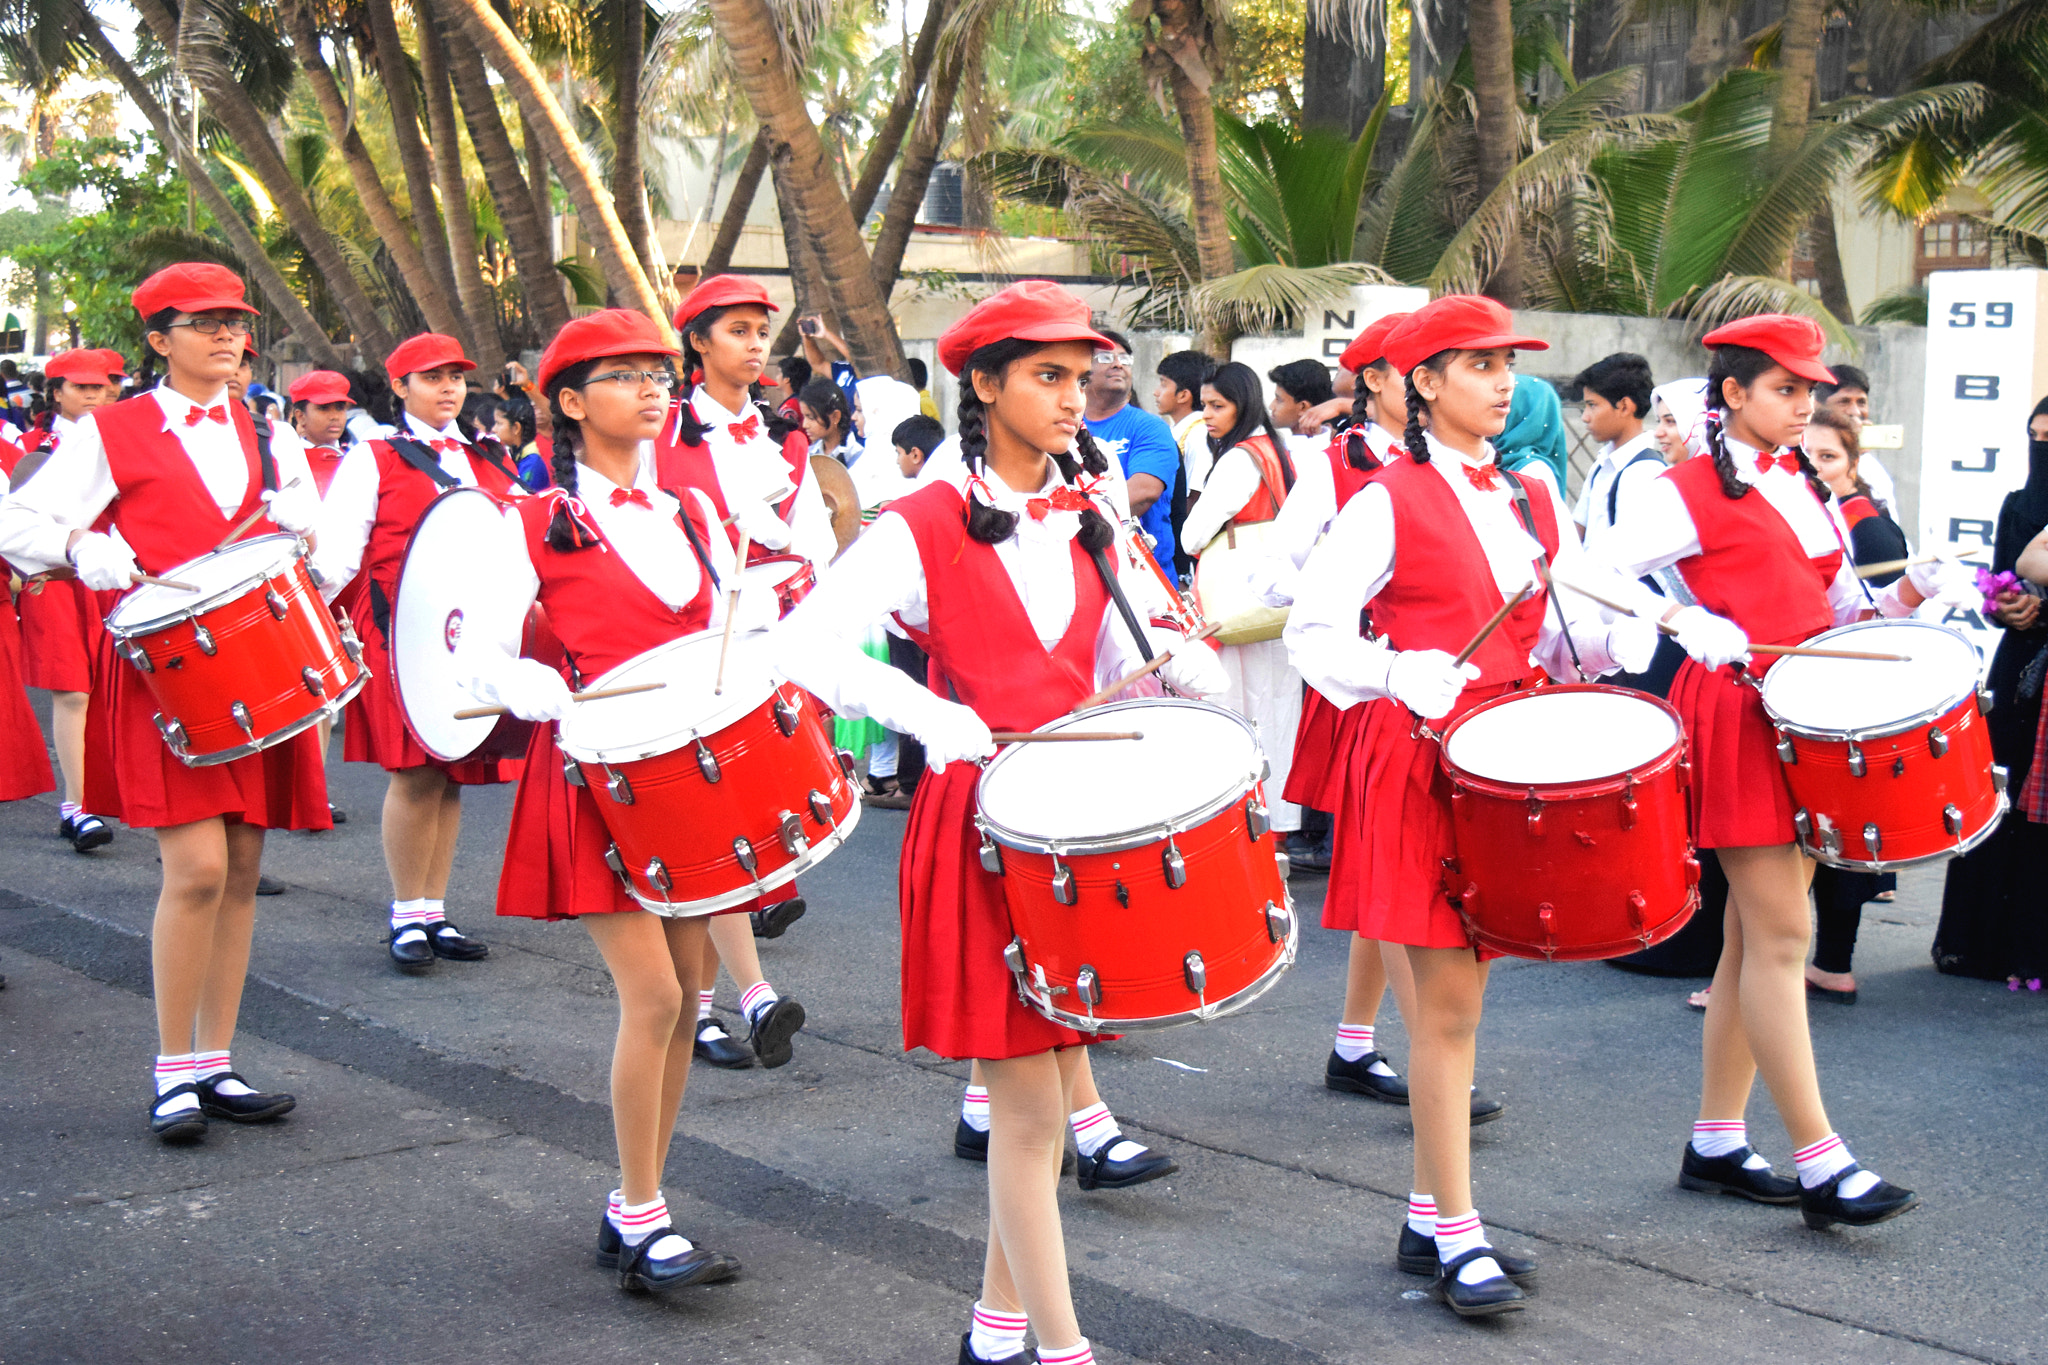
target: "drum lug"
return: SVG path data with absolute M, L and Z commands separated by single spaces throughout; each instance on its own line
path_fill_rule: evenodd
M 231 705 L 230 710 L 231 716 L 250 741 L 254 742 L 255 736 L 251 715 L 245 703 L 237 699 Z
M 672 880 L 662 860 L 657 857 L 651 859 L 645 873 L 646 880 L 666 897 L 673 888 Z
M 1789 736 L 1779 730 L 1776 745 L 1777 755 L 1783 764 L 1794 765 L 1798 762 L 1797 752 Z
M 1078 892 L 1071 867 L 1059 864 L 1055 858 L 1055 869 L 1051 878 L 1050 884 L 1053 897 L 1058 904 L 1071 907 L 1078 902 Z
M 1694 854 L 1689 850 L 1684 859 L 1684 867 L 1688 888 L 1697 887 L 1702 875 L 1701 865 Z
M 1278 944 L 1286 940 L 1293 928 L 1293 917 L 1291 911 L 1277 903 L 1269 900 L 1265 905 L 1263 913 L 1270 942 Z
M 1637 889 L 1631 891 L 1627 899 L 1631 921 L 1641 942 L 1645 948 L 1651 946 L 1653 936 L 1646 927 L 1647 898 Z
M 604 858 L 606 865 L 617 875 L 623 879 L 628 876 L 623 859 L 615 842 L 607 846 Z
M 810 811 L 817 824 L 828 826 L 832 824 L 832 807 L 829 797 L 823 792 L 813 788 L 809 793 L 807 800 Z
M 1186 885 L 1187 875 L 1184 858 L 1170 836 L 1162 855 L 1162 860 L 1165 879 L 1169 888 L 1178 889 Z
M 797 708 L 780 695 L 772 706 L 776 724 L 786 738 L 794 737 L 801 721 Z
M 1076 976 L 1075 993 L 1081 1001 L 1090 1007 L 1091 1011 L 1101 1003 L 1103 997 L 1098 972 L 1090 965 L 1084 965 Z
M 284 598 L 274 588 L 266 591 L 265 600 L 266 606 L 276 620 L 283 621 L 289 613 L 289 608 Z
M 324 699 L 326 694 L 324 682 L 318 671 L 309 665 L 302 669 L 302 679 L 309 693 L 316 698 Z
M 721 768 L 714 753 L 700 737 L 696 742 L 696 760 L 701 773 L 708 783 L 718 783 L 721 778 Z
M 194 621 L 194 642 L 203 654 L 209 657 L 215 656 L 218 651 L 217 642 L 212 634 L 204 624 Z
M 1276 864 L 1281 878 L 1283 882 L 1291 880 L 1291 860 L 1283 848 L 1276 844 L 1275 853 Z
M 1251 841 L 1256 842 L 1270 829 L 1270 821 L 1268 809 L 1255 794 L 1246 798 L 1245 809 L 1247 831 Z
M 1639 811 L 1639 804 L 1635 792 L 1635 781 L 1632 773 L 1625 781 L 1622 794 L 1620 823 L 1623 830 L 1632 829 L 1636 826 Z M 1582 839 L 1590 846 L 1591 841 L 1581 834 Z
M 752 844 L 745 837 L 735 837 L 732 842 L 734 854 L 740 866 L 749 876 L 758 880 L 758 860 Z
M 1904 754 L 1899 754 L 1895 758 L 1892 770 L 1893 778 L 1902 778 L 1905 774 L 1906 768 Z
M 164 740 L 174 753 L 182 758 L 189 750 L 189 739 L 180 721 L 175 719 L 166 721 L 160 712 L 153 716 L 154 722 Z
M 784 810 L 778 814 L 778 837 L 786 852 L 793 857 L 801 856 L 809 850 L 810 843 L 803 831 L 801 819 L 794 811 Z
M 1535 788 L 1531 787 L 1528 792 L 1527 801 L 1528 808 L 1527 821 L 1527 833 L 1533 837 L 1540 837 L 1542 833 L 1542 819 L 1544 808 L 1544 803 L 1537 794 Z
M 608 770 L 606 785 L 608 793 L 613 801 L 618 804 L 634 805 L 634 794 L 627 774 L 622 770 Z
M 856 771 L 856 761 L 853 754 L 849 750 L 839 747 L 835 752 L 835 757 L 845 776 L 850 782 L 854 779 Z
M 1794 818 L 1795 832 L 1801 845 L 1811 847 L 1813 839 L 1812 821 L 1806 808 L 1800 808 L 1795 811 Z
M 1860 778 L 1865 775 L 1867 767 L 1865 756 L 1860 745 L 1852 741 L 1847 747 L 1847 764 L 1850 774 L 1855 777 Z
M 565 753 L 562 758 L 564 780 L 569 786 L 583 787 L 587 786 L 581 767 L 577 760 Z
M 344 615 L 337 618 L 344 650 L 351 661 L 359 664 L 363 653 L 361 642 L 354 629 L 352 621 L 348 616 Z
M 1862 830 L 1862 839 L 1872 858 L 1877 860 L 1881 855 L 1881 833 L 1878 826 L 1874 823 L 1866 823 Z
M 1994 764 L 1991 768 L 1991 777 L 1996 794 L 2006 794 L 2009 778 L 2008 769 L 2003 765 Z
M 144 674 L 154 673 L 154 666 L 145 648 L 139 642 L 125 641 L 117 648 L 119 653 Z
M 1537 910 L 1538 919 L 1542 925 L 1545 938 L 1543 950 L 1546 961 L 1555 961 L 1556 942 L 1554 930 L 1554 906 L 1548 901 L 1539 903 Z
M 991 875 L 1002 876 L 1005 872 L 1001 848 L 983 831 L 979 852 L 981 867 Z
M 1820 850 L 1831 856 L 1839 856 L 1841 849 L 1841 832 L 1830 823 L 1827 817 L 1823 815 L 1817 818 L 1817 831 Z
M 1183 959 L 1183 973 L 1184 981 L 1190 991 L 1198 996 L 1204 995 L 1206 986 L 1206 969 L 1200 951 L 1189 951 Z
M 1960 837 L 1963 830 L 1963 816 L 1959 807 L 1951 803 L 1944 806 L 1942 814 L 1944 826 L 1951 837 Z
M 1025 978 L 1026 968 L 1023 948 L 1020 940 L 1014 938 L 1003 948 L 1003 958 L 1006 966 L 1017 980 L 1021 988 Z
M 1942 757 L 1948 752 L 1950 745 L 1948 737 L 1938 725 L 1930 728 L 1928 736 L 1928 746 L 1933 757 L 1938 758 Z

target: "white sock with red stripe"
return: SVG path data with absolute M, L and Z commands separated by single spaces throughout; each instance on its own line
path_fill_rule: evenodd
M 60 818 L 64 820 L 72 820 L 84 813 L 82 805 L 68 802 L 60 802 Z
M 711 1017 L 713 1013 L 713 1007 L 714 991 L 708 989 L 699 991 L 699 997 L 697 1017 L 700 1020 Z
M 229 1050 L 193 1053 L 195 1082 L 203 1083 L 233 1070 Z M 216 1093 L 232 1097 L 257 1093 L 253 1089 L 237 1080 L 230 1079 L 217 1082 L 214 1088 Z
M 421 902 L 425 911 L 425 922 L 430 923 L 445 920 L 446 916 L 445 907 L 445 899 L 425 899 Z
M 969 1351 L 978 1360 L 993 1362 L 1011 1359 L 1023 1351 L 1029 1319 L 1022 1312 L 1012 1313 L 991 1309 L 978 1300 L 973 1306 L 971 1327 L 969 1335 Z
M 1376 1050 L 1374 1025 L 1339 1024 L 1333 1049 L 1338 1057 L 1347 1062 L 1356 1062 Z M 1389 1077 L 1397 1074 L 1383 1057 L 1378 1057 L 1367 1069 L 1370 1074 Z
M 1095 1365 L 1090 1343 L 1083 1337 L 1077 1344 L 1061 1348 L 1050 1348 L 1041 1343 L 1038 1350 L 1039 1365 Z
M 175 1055 L 160 1054 L 156 1057 L 154 1079 L 156 1092 L 159 1097 L 179 1085 L 195 1081 L 194 1053 Z M 188 1093 L 156 1109 L 158 1114 L 170 1114 L 198 1108 L 199 1104 L 197 1097 Z
M 1436 1236 L 1437 1212 L 1435 1201 L 1431 1195 L 1415 1192 L 1410 1193 L 1406 1221 L 1409 1228 L 1420 1235 L 1432 1238 Z
M 697 1018 L 701 1026 L 697 1035 L 701 1039 L 713 1042 L 729 1038 L 730 1034 L 713 1016 L 713 990 L 699 991 L 699 1005 Z M 708 1024 L 703 1023 L 707 1020 L 713 1020 Z
M 1798 1177 L 1803 1189 L 1816 1189 L 1856 1162 L 1838 1134 L 1830 1133 L 1827 1137 L 1794 1153 Z M 1860 1170 L 1842 1181 L 1837 1192 L 1844 1198 L 1857 1198 L 1880 1182 L 1874 1173 Z
M 981 1086 L 969 1085 L 964 1092 L 961 1108 L 962 1117 L 968 1126 L 979 1132 L 989 1131 L 991 1121 L 988 1090 Z
M 428 901 L 422 898 L 405 901 L 393 900 L 391 904 L 391 926 L 397 937 L 410 941 L 411 932 L 417 931 L 421 940 L 426 936 L 422 926 L 432 917 L 427 911 Z
M 751 1023 L 757 1022 L 760 1013 L 775 1004 L 780 998 L 768 982 L 764 980 L 756 983 L 743 992 L 740 1003 L 743 1014 Z
M 1125 1139 L 1106 1104 L 1099 1102 L 1070 1114 L 1070 1123 L 1079 1149 L 1083 1155 L 1093 1158 L 1107 1146 L 1106 1160 L 1127 1160 L 1144 1150 L 1142 1145 Z
M 1728 1156 L 1748 1146 L 1745 1121 L 1703 1121 L 1695 1123 L 1691 1143 L 1694 1151 L 1702 1157 L 1711 1158 Z M 1743 1163 L 1744 1170 L 1768 1169 L 1770 1162 L 1754 1151 Z
M 692 1244 L 672 1229 L 665 1200 L 658 1192 L 655 1199 L 645 1204 L 631 1205 L 620 1203 L 608 1211 L 626 1247 L 636 1248 L 658 1232 L 662 1234 L 648 1252 L 652 1258 L 665 1259 L 679 1255 L 692 1249 Z
M 1474 1248 L 1490 1248 L 1476 1209 L 1453 1217 L 1438 1216 L 1434 1227 L 1439 1263 L 1447 1264 Z M 1480 1257 L 1468 1263 L 1458 1271 L 1457 1278 L 1460 1283 L 1475 1284 L 1502 1274 L 1499 1263 L 1490 1257 Z

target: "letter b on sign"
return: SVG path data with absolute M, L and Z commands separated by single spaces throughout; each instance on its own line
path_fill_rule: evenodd
M 1955 399 L 1962 400 L 1995 401 L 2000 397 L 2000 378 L 1994 375 L 1970 375 L 1958 374 L 1955 383 Z

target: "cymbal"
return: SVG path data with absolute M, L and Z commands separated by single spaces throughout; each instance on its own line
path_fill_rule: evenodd
M 811 468 L 830 514 L 839 552 L 843 552 L 861 531 L 861 512 L 859 496 L 849 472 L 838 460 L 828 455 L 810 455 Z

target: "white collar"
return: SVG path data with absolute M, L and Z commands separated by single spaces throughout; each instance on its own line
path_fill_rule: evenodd
M 1634 458 L 1636 454 L 1648 449 L 1654 444 L 1654 437 L 1651 431 L 1646 427 L 1634 437 L 1618 445 L 1610 444 L 1603 446 L 1600 460 L 1612 470 L 1618 470 Z
M 745 421 L 746 412 L 735 413 L 727 409 L 714 397 L 710 394 L 707 387 L 701 384 L 693 390 L 688 402 L 700 422 L 714 428 Z M 742 402 L 742 410 L 752 410 L 756 406 L 749 401 Z
M 608 513 L 612 511 L 611 494 L 620 487 L 590 466 L 579 462 L 577 466 L 578 496 L 587 507 Z M 665 517 L 673 517 L 679 510 L 679 503 L 655 485 L 644 450 L 636 472 L 633 487 L 648 493 L 654 511 Z
M 445 428 L 437 430 L 427 425 L 424 421 L 408 411 L 403 414 L 409 433 L 427 441 L 440 440 L 454 440 L 462 443 L 462 436 L 458 425 L 452 422 Z
M 153 392 L 164 415 L 164 430 L 172 431 L 174 422 L 182 424 L 187 412 L 195 408 L 204 409 L 227 406 L 227 388 L 225 384 L 204 403 L 196 402 L 182 393 L 174 389 L 166 381 L 159 384 Z
M 1476 460 L 1446 445 L 1426 430 L 1424 434 L 1426 445 L 1432 457 L 1432 463 L 1438 462 L 1438 458 L 1476 468 L 1491 463 L 1497 463 L 1495 450 L 1489 442 L 1482 442 L 1483 456 Z
M 940 475 L 961 492 L 964 499 L 983 502 L 999 511 L 1017 516 L 1016 540 L 1070 541 L 1079 532 L 1080 511 L 1048 511 L 1040 518 L 1031 517 L 1028 505 L 1031 500 L 1048 497 L 1057 489 L 1069 487 L 1056 461 L 1048 459 L 1046 481 L 1036 492 L 1020 492 L 1010 489 L 994 471 L 985 466 L 978 476 L 971 474 L 962 461 Z

